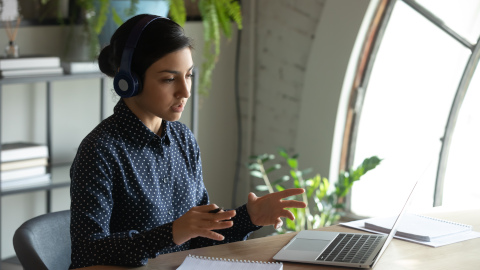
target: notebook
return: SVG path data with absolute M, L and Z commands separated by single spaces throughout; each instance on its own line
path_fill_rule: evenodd
M 388 235 L 384 234 L 378 235 L 359 233 L 349 233 L 325 231 L 307 230 L 301 231 L 273 257 L 274 260 L 326 265 L 339 266 L 357 268 L 373 268 L 391 241 L 397 230 L 398 225 L 402 219 L 411 199 L 417 185 L 419 181 L 417 179 L 405 203 L 397 217 Z
M 222 270 L 226 269 L 231 270 L 241 270 L 245 269 L 252 270 L 283 270 L 283 264 L 276 262 L 264 262 L 244 260 L 236 260 L 220 258 L 216 258 L 200 256 L 196 256 L 189 254 L 185 259 L 181 265 L 176 270 L 188 270 L 192 269 L 199 270 Z
M 396 236 L 403 237 L 415 240 L 429 242 L 438 238 L 472 230 L 472 226 L 435 218 L 420 215 L 410 214 L 406 214 L 399 225 L 397 231 Z M 374 218 L 365 220 L 365 228 L 371 230 L 388 233 L 394 222 L 394 217 L 383 217 L 379 218 Z

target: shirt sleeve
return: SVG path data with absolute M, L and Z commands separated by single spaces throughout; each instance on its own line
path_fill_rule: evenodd
M 138 266 L 146 264 L 148 258 L 154 258 L 161 250 L 177 246 L 173 243 L 172 234 L 172 223 L 165 224 L 148 231 L 140 232 L 133 230 L 121 232 L 111 232 L 110 227 L 113 205 L 113 197 L 112 170 L 109 164 L 114 163 L 113 157 L 106 154 L 96 145 L 82 144 L 71 168 L 70 174 L 71 178 L 71 219 L 72 261 L 71 268 L 76 268 L 94 265 L 111 265 Z

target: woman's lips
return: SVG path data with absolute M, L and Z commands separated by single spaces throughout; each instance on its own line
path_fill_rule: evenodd
M 172 110 L 175 112 L 179 113 L 183 112 L 184 108 L 184 104 L 183 103 L 176 105 L 172 106 Z

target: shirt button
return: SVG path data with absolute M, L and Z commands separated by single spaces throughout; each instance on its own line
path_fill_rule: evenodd
M 174 214 L 173 213 L 172 210 L 169 210 L 168 213 L 170 215 Z
M 165 183 L 167 183 L 167 178 L 164 178 L 163 181 Z

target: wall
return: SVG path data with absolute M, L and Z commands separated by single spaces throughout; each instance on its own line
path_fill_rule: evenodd
M 242 152 L 240 182 L 236 185 L 237 205 L 245 203 L 247 194 L 258 181 L 249 177 L 245 166 L 249 155 L 275 151 L 280 146 L 309 158 L 300 161 L 306 166 L 312 164 L 315 170 L 325 175 L 329 173 L 333 132 L 342 86 L 342 82 L 361 19 L 368 4 L 368 0 L 313 0 L 305 1 L 281 0 L 243 1 L 244 27 L 241 35 L 240 96 L 242 127 Z M 209 96 L 200 99 L 198 142 L 201 148 L 205 183 L 213 203 L 230 208 L 236 168 L 237 132 L 235 108 L 234 75 L 237 35 L 230 40 L 223 40 L 221 55 L 213 76 L 213 87 Z M 98 121 L 98 80 L 90 80 L 66 83 L 62 82 L 54 85 L 54 128 L 57 155 L 66 159 L 72 157 L 79 142 Z M 44 116 L 44 86 L 39 84 L 10 86 L 3 91 L 2 101 L 2 141 L 22 139 L 44 140 L 43 120 Z M 43 192 L 2 197 L 2 259 L 14 255 L 11 240 L 15 229 L 25 220 L 45 212 Z M 66 33 L 60 26 L 21 28 L 18 35 L 21 53 L 34 53 L 55 54 L 63 50 L 62 41 Z M 200 66 L 203 47 L 201 23 L 189 21 L 185 28 L 186 33 L 195 39 L 194 63 Z M 53 191 L 54 211 L 69 208 L 68 188 Z M 107 90 L 108 113 L 117 99 Z M 312 128 L 318 136 L 304 137 Z M 0 44 L 6 44 L 6 36 L 0 36 Z M 319 53 L 317 46 L 331 51 Z M 321 106 L 308 104 L 318 99 Z M 188 109 L 183 120 L 188 122 Z M 308 110 L 318 108 L 321 112 Z M 342 16 L 347 11 L 349 16 Z M 65 132 L 65 125 L 69 132 Z
M 370 0 L 344 0 L 291 1 L 262 0 L 246 2 L 245 13 L 246 18 L 244 34 L 247 38 L 242 44 L 242 52 L 251 57 L 242 57 L 242 77 L 253 85 L 245 84 L 241 85 L 249 90 L 241 92 L 244 132 L 243 164 L 248 163 L 248 156 L 266 153 L 274 154 L 285 169 L 270 175 L 271 181 L 289 172 L 277 151 L 277 147 L 284 147 L 291 155 L 299 154 L 300 169 L 312 168 L 314 172 L 327 177 L 335 175 L 335 171 L 329 172 L 331 167 L 338 169 L 339 155 L 331 152 L 335 138 L 343 137 L 343 122 L 338 123 L 337 119 L 345 108 L 345 101 L 351 88 L 343 82 L 348 81 L 351 87 L 352 72 L 347 73 L 347 69 L 355 66 L 357 55 L 352 55 L 355 46 L 358 55 L 357 36 Z M 253 190 L 256 185 L 264 183 L 261 179 L 250 177 L 244 166 L 239 193 Z M 265 230 L 256 235 L 264 235 L 272 231 Z

